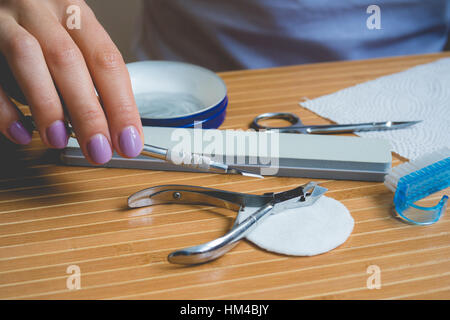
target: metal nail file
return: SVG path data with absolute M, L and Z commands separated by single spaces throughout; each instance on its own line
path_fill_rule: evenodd
M 391 166 L 391 146 L 389 140 L 346 136 L 322 135 L 304 135 L 292 133 L 279 133 L 259 131 L 231 131 L 232 135 L 227 134 L 228 130 L 207 129 L 209 130 L 181 128 L 157 127 L 144 127 L 145 142 L 165 150 L 176 150 L 181 143 L 181 136 L 190 141 L 190 146 L 186 151 L 193 154 L 210 156 L 211 159 L 228 167 L 226 172 L 236 169 L 256 174 L 295 177 L 373 181 L 383 181 Z M 159 170 L 209 172 L 200 166 L 194 167 L 182 166 L 160 159 L 143 155 L 133 159 L 126 159 L 115 154 L 110 162 L 104 166 L 109 167 L 148 169 Z M 84 157 L 75 139 L 70 139 L 67 147 L 62 154 L 62 162 L 71 165 L 90 165 Z M 211 156 L 211 144 L 213 140 L 223 147 L 213 150 L 215 154 Z M 196 143 L 199 139 L 203 143 Z
M 236 174 L 256 178 L 265 178 L 261 175 L 256 173 L 252 173 L 223 163 L 212 160 L 210 157 L 189 152 L 176 152 L 176 151 L 152 145 L 144 144 L 141 154 L 143 156 L 165 161 L 175 166 L 181 166 L 185 168 L 195 170 L 197 169 L 213 173 Z M 25 118 L 32 129 L 36 128 L 33 118 L 30 116 L 26 116 Z M 69 124 L 68 129 L 72 142 L 77 138 L 71 126 Z M 88 164 L 87 159 L 79 165 Z M 63 153 L 62 155 L 62 160 L 67 159 Z

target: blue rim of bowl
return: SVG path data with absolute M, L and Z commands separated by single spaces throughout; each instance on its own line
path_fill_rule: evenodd
M 219 123 L 214 126 L 209 126 L 208 123 L 212 125 L 217 118 L 221 116 L 225 116 L 226 109 L 228 104 L 228 98 L 226 95 L 218 104 L 201 112 L 182 117 L 168 118 L 141 118 L 143 126 L 151 126 L 174 127 L 193 127 L 195 122 L 201 122 L 203 128 L 215 128 L 219 127 L 223 120 Z
M 199 125 L 200 123 L 200 128 L 207 129 L 214 129 L 218 128 L 222 124 L 225 119 L 226 113 L 226 107 L 222 109 L 222 111 L 217 113 L 211 117 L 207 119 L 201 120 L 202 121 L 195 120 L 195 122 L 190 124 L 187 126 L 184 127 L 186 128 L 191 128 Z

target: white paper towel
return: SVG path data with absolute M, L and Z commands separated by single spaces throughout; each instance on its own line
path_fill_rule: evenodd
M 365 137 L 384 138 L 391 141 L 393 151 L 408 159 L 414 159 L 426 153 L 432 152 L 443 147 L 450 147 L 450 58 L 445 58 L 434 62 L 414 67 L 405 71 L 383 77 L 347 88 L 332 94 L 299 103 L 301 105 L 323 117 L 340 124 L 386 121 L 398 121 L 423 120 L 423 122 L 405 129 L 385 131 L 367 132 L 360 132 L 356 134 Z

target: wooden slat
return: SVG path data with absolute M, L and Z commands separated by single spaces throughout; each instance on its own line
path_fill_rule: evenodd
M 329 189 L 327 195 L 340 201 L 348 208 L 355 220 L 355 228 L 348 241 L 331 252 L 313 257 L 289 257 L 266 252 L 243 240 L 230 254 L 211 263 L 192 267 L 181 267 L 169 264 L 165 258 L 172 250 L 210 240 L 222 234 L 230 227 L 235 212 L 204 206 L 170 205 L 128 210 L 125 205 L 130 194 L 151 185 L 176 183 L 189 184 L 254 193 L 283 190 L 311 180 L 301 178 L 271 177 L 257 181 L 238 176 L 98 168 L 68 167 L 58 164 L 58 152 L 45 150 L 36 133 L 30 146 L 17 147 L 2 139 L 0 143 L 4 165 L 0 171 L 0 299 L 210 299 L 446 299 L 450 298 L 450 219 L 447 213 L 437 224 L 426 227 L 410 226 L 392 216 L 393 194 L 380 183 L 313 179 Z M 300 101 L 331 93 L 349 86 L 435 60 L 450 54 L 436 54 L 356 61 L 339 62 L 219 73 L 228 86 L 230 100 L 227 116 L 222 128 L 246 129 L 253 117 L 260 113 L 280 110 L 297 113 L 307 124 L 326 124 L 330 122 L 299 106 Z M 67 268 L 77 264 L 81 270 L 81 289 L 73 291 L 66 288 Z M 378 265 L 381 270 L 382 288 L 369 290 L 366 285 L 369 265 Z M 428 204 L 435 203 L 446 191 L 427 199 Z M 393 166 L 405 161 L 394 154 Z

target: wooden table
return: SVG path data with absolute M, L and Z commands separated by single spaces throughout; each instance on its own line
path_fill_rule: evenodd
M 0 298 L 77 299 L 109 299 L 114 298 L 149 299 L 309 299 L 450 298 L 450 219 L 447 213 L 436 225 L 424 227 L 411 226 L 396 220 L 391 214 L 393 194 L 380 183 L 320 180 L 330 190 L 327 195 L 341 201 L 350 211 L 355 220 L 355 228 L 347 242 L 331 252 L 313 257 L 289 257 L 266 252 L 245 241 L 224 257 L 208 264 L 192 267 L 180 267 L 166 262 L 166 255 L 175 249 L 205 242 L 223 234 L 230 226 L 234 212 L 199 206 L 166 205 L 132 210 L 126 209 L 126 199 L 132 193 L 149 186 L 169 183 L 188 184 L 254 193 L 285 190 L 306 182 L 311 179 L 272 177 L 257 181 L 240 176 L 78 167 L 68 167 L 58 164 L 58 152 L 44 149 L 36 134 L 31 145 L 22 148 L 3 141 L 0 149 L 2 160 L 0 180 Z M 450 53 L 362 61 L 327 63 L 259 70 L 220 73 L 229 88 L 230 103 L 226 120 L 221 128 L 246 128 L 253 117 L 262 112 L 279 111 L 296 112 L 308 124 L 325 124 L 329 122 L 298 106 L 298 102 L 304 97 L 313 98 L 384 75 L 396 72 L 450 55 Z M 68 268 L 73 265 L 78 266 L 81 273 L 81 290 L 67 289 Z M 367 289 L 368 269 L 373 264 L 381 269 L 381 289 Z M 394 166 L 402 161 L 395 155 Z M 435 195 L 432 200 L 436 202 L 440 195 Z

